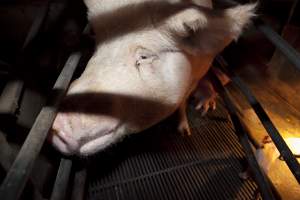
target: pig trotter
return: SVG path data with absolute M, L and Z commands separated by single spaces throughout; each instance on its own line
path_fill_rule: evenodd
M 183 121 L 179 122 L 178 129 L 178 130 L 182 135 L 183 136 L 188 135 L 186 136 L 190 136 L 191 134 L 191 132 L 188 121 L 186 120 L 187 121 Z
M 187 117 L 186 110 L 186 102 L 185 102 L 180 106 L 179 111 L 179 118 L 178 131 L 183 135 L 181 136 L 185 136 L 185 135 L 189 136 L 191 135 L 191 131 Z
M 204 97 L 204 99 L 200 99 L 197 104 L 196 103 L 195 109 L 198 110 L 202 109 L 201 116 L 207 115 L 205 114 L 208 112 L 209 108 L 213 108 L 211 109 L 214 110 L 216 109 L 216 97 L 218 96 L 212 96 L 210 97 Z
M 239 178 L 243 180 L 248 180 L 250 178 L 250 174 L 249 169 L 248 169 L 240 173 L 239 174 Z
M 201 79 L 198 84 L 198 86 L 195 92 L 195 96 L 198 102 L 197 103 L 195 107 L 196 110 L 202 110 L 201 113 L 202 117 L 203 116 L 207 113 L 210 108 L 213 110 L 217 109 L 216 108 L 216 103 L 217 93 L 214 89 L 212 83 L 207 78 Z

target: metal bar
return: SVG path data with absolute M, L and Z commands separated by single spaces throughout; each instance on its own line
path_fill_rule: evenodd
M 70 176 L 71 172 L 72 164 L 72 160 L 62 158 L 60 162 L 60 164 L 55 182 L 53 190 L 51 196 L 50 200 L 62 200 L 66 199 L 66 194 Z
M 285 40 L 268 25 L 264 23 L 261 19 L 255 19 L 254 24 L 259 31 L 263 33 L 268 40 L 281 51 L 294 66 L 299 70 L 300 70 L 300 55 L 298 51 L 296 50 Z M 233 0 L 222 0 L 222 2 L 226 3 L 233 6 L 234 5 L 238 5 L 238 2 L 237 2 Z M 290 15 L 295 11 L 292 10 L 295 9 L 295 8 L 299 0 L 295 0 L 294 5 L 293 3 Z M 289 16 L 288 23 L 291 17 L 292 16 Z
M 266 38 L 276 46 L 287 58 L 299 71 L 300 69 L 300 54 L 286 41 L 270 27 L 260 20 L 258 20 L 254 23 L 256 27 L 256 28 L 264 34 Z
M 13 81 L 9 81 L 4 89 L 0 98 L 0 114 L 9 114 L 14 115 L 19 106 L 19 100 L 21 97 L 23 89 L 24 84 L 23 80 L 11 80 Z M 16 65 L 22 65 L 23 63 L 22 64 L 23 59 L 21 59 L 24 50 L 28 45 L 37 35 L 41 27 L 48 12 L 49 4 L 48 0 L 41 9 L 39 9 L 34 21 L 30 28 L 30 29 L 23 44 L 20 54 L 18 56 Z M 8 64 L 1 61 L 0 60 L 0 64 L 2 64 L 8 67 L 9 66 Z M 9 69 L 7 73 L 8 75 L 8 72 L 12 69 Z
M 6 85 L 3 90 L 0 97 L 0 114 L 10 115 L 14 115 L 19 107 L 19 99 L 21 95 L 23 86 L 24 85 L 23 81 L 19 80 L 10 80 Z
M 4 133 L 0 130 L 0 164 L 5 171 L 8 171 L 12 164 L 15 158 L 16 154 L 11 147 L 7 141 Z
M 291 21 L 295 12 L 295 10 L 298 4 L 299 0 L 294 0 L 290 10 L 288 18 L 285 24 L 290 24 Z
M 15 200 L 19 198 L 22 192 L 27 181 L 36 159 L 46 138 L 48 132 L 51 127 L 56 115 L 58 107 L 67 89 L 77 65 L 81 57 L 81 53 L 77 52 L 71 55 L 67 61 L 63 69 L 54 86 L 52 91 L 53 99 L 47 106 L 43 107 L 37 118 L 24 143 L 17 157 L 5 178 L 1 186 L 0 191 L 0 200 Z
M 23 51 L 33 39 L 34 38 L 35 38 L 43 24 L 44 21 L 47 15 L 49 8 L 49 0 L 46 0 L 48 1 L 44 3 L 46 4 L 42 6 L 43 7 L 39 9 L 34 20 L 30 29 L 23 44 L 22 49 Z
M 220 56 L 217 56 L 217 60 L 223 69 L 224 70 L 229 74 L 232 81 L 240 90 L 245 96 L 258 117 L 269 135 L 272 139 L 275 145 L 286 163 L 298 182 L 299 184 L 300 182 L 300 165 L 295 157 L 287 145 L 277 129 L 263 108 L 251 91 L 247 86 L 234 72 L 229 69 L 228 65 L 224 59 Z
M 234 104 L 233 104 L 229 94 L 228 90 L 224 88 L 222 84 L 218 79 L 213 73 L 210 73 L 213 80 L 214 85 L 216 85 L 223 100 L 228 111 L 235 129 L 240 142 L 244 149 L 249 166 L 253 173 L 254 178 L 256 181 L 261 192 L 263 199 L 268 200 L 276 199 L 275 198 L 272 192 L 271 187 L 268 180 L 263 172 L 262 172 L 260 167 L 258 163 L 252 150 L 251 145 L 249 141 L 248 135 L 241 122 L 237 114 L 237 109 Z
M 5 172 L 9 171 L 10 168 L 14 160 L 17 155 L 17 151 L 12 148 L 11 147 L 7 141 L 5 135 L 1 130 L 0 132 L 0 164 L 5 171 Z M 30 177 L 28 181 L 29 185 L 33 191 L 34 199 L 37 200 L 41 200 L 43 199 L 42 195 L 36 186 L 36 185 L 32 179 Z
M 84 199 L 86 184 L 87 173 L 86 168 L 83 168 L 75 173 L 73 186 L 72 190 L 72 194 L 71 199 L 74 200 L 84 200 Z

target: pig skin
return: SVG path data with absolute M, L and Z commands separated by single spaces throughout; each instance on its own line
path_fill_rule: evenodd
M 203 86 L 198 95 L 202 98 L 198 108 L 203 106 L 206 111 L 210 106 L 214 107 L 216 95 L 205 75 L 210 67 L 214 57 L 228 45 L 232 40 L 236 40 L 254 15 L 255 4 L 248 4 L 222 10 L 214 10 L 210 0 L 151 0 L 84 0 L 88 10 L 88 18 L 95 34 L 96 46 L 94 54 L 88 63 L 85 70 L 77 80 L 73 81 L 67 93 L 49 134 L 49 140 L 60 152 L 70 155 L 88 156 L 104 149 L 127 135 L 140 132 L 159 122 L 178 110 L 180 120 L 178 130 L 187 135 L 191 134 L 186 114 L 186 103 L 188 98 L 198 85 Z M 204 90 L 210 91 L 207 96 L 203 95 Z

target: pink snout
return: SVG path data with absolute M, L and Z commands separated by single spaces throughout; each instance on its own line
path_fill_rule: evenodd
M 59 113 L 54 121 L 49 135 L 49 139 L 55 148 L 64 154 L 68 155 L 79 154 L 89 154 L 99 150 L 100 146 L 98 148 L 94 141 L 97 141 L 101 138 L 107 138 L 107 135 L 112 134 L 115 132 L 119 124 L 119 120 L 116 119 L 109 116 L 91 116 L 83 114 L 71 113 Z M 86 146 L 91 146 L 92 143 L 93 149 L 86 148 Z

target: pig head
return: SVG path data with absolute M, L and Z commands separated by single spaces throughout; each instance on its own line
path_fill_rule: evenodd
M 215 10 L 211 8 L 211 2 L 206 0 L 190 1 L 164 0 L 85 0 L 88 10 L 88 17 L 96 37 L 96 46 L 95 51 L 81 76 L 71 84 L 50 132 L 49 139 L 58 150 L 65 154 L 72 154 L 84 156 L 97 152 L 118 141 L 126 135 L 139 132 L 157 123 L 173 113 L 178 109 L 181 116 L 180 130 L 188 129 L 187 120 L 185 114 L 185 106 L 187 98 L 195 88 L 198 82 L 207 72 L 215 56 L 233 40 L 237 39 L 244 27 L 253 15 L 255 5 L 244 5 L 222 10 Z

